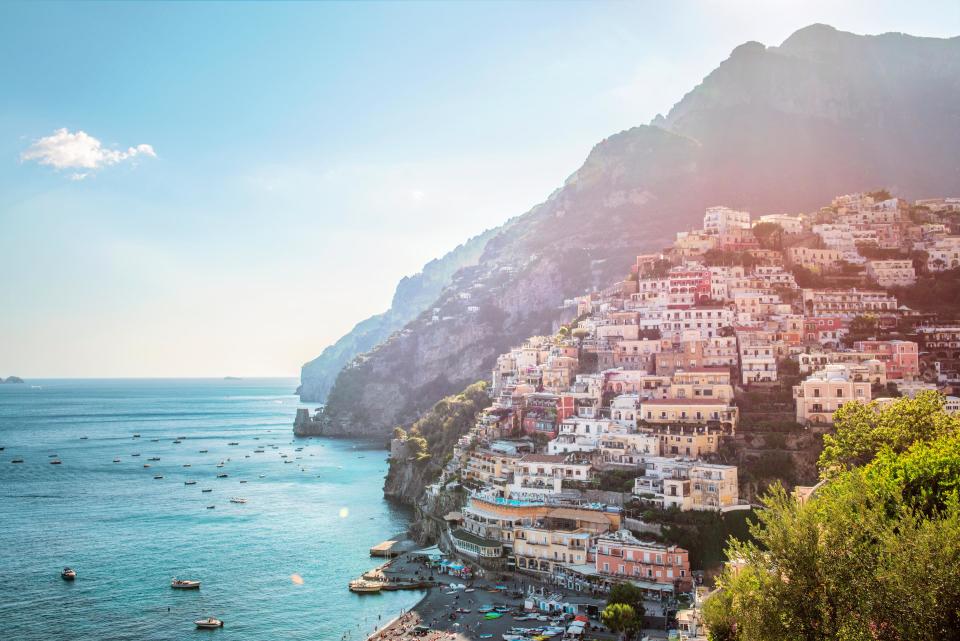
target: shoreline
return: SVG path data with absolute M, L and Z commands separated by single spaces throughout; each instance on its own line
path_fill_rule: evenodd
M 379 641 L 385 633 L 390 631 L 400 622 L 402 618 L 418 610 L 436 587 L 424 589 L 424 593 L 417 602 L 405 611 L 399 614 L 378 629 L 376 629 L 366 637 L 365 641 Z

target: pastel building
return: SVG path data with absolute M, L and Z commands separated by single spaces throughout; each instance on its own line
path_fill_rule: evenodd
M 626 530 L 621 530 L 617 532 L 600 536 L 597 541 L 595 567 L 597 573 L 618 579 L 639 582 L 641 587 L 664 586 L 666 592 L 683 591 L 690 590 L 692 583 L 688 550 L 678 547 L 639 540 Z
M 844 363 L 827 365 L 824 369 L 813 373 L 792 389 L 796 405 L 796 419 L 798 423 L 832 424 L 834 412 L 846 403 L 853 401 L 864 403 L 871 401 L 871 384 L 866 366 Z

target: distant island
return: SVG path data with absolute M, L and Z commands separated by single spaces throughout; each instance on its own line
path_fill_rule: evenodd
M 226 376 L 222 379 L 224 380 L 233 381 L 244 380 L 240 377 L 232 376 Z
M 0 384 L 23 384 L 24 380 L 16 376 L 11 376 L 5 379 L 0 376 Z

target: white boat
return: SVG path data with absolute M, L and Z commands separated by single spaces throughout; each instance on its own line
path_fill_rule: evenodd
M 242 497 L 231 497 L 229 502 L 234 503 L 243 504 L 247 503 L 247 499 Z
M 220 628 L 224 626 L 223 621 L 213 617 L 208 617 L 208 618 L 197 620 L 195 622 L 196 627 L 200 629 L 211 629 Z
M 368 581 L 360 579 L 349 582 L 349 591 L 357 593 L 370 593 L 379 592 L 382 587 L 382 583 Z
M 76 571 L 69 567 L 64 567 L 61 573 L 61 577 L 65 580 L 71 581 L 75 579 L 77 575 Z
M 194 580 L 181 580 L 174 577 L 171 581 L 171 588 L 178 589 L 200 589 L 200 581 Z

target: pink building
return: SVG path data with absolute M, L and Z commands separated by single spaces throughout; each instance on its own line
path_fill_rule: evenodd
M 886 378 L 891 379 L 913 380 L 919 376 L 919 365 L 918 344 L 910 341 L 894 340 L 884 341 L 868 340 L 854 342 L 854 350 L 875 355 L 876 359 L 884 363 L 886 367 Z
M 689 556 L 688 551 L 682 548 L 638 540 L 628 530 L 620 531 L 599 536 L 596 544 L 595 567 L 597 573 L 606 577 L 620 578 L 641 584 L 658 584 L 654 587 L 663 586 L 663 591 L 689 591 L 692 585 Z
M 675 267 L 669 271 L 669 290 L 671 294 L 692 294 L 694 303 L 704 298 L 709 299 L 711 295 L 711 283 L 712 275 L 709 269 L 698 265 L 694 267 Z

